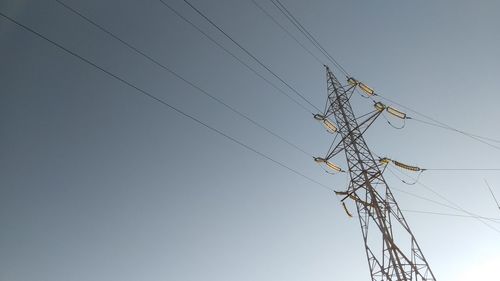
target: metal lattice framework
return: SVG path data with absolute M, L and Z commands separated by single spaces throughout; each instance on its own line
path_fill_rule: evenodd
M 349 98 L 353 91 L 355 86 L 343 86 L 327 66 L 327 81 L 328 97 L 327 106 L 324 113 L 326 117 L 333 115 L 338 127 L 338 132 L 342 138 L 336 147 L 328 154 L 327 160 L 344 150 L 346 156 L 350 181 L 347 191 L 336 192 L 340 195 L 344 195 L 343 200 L 352 200 L 356 206 L 365 246 L 372 281 L 394 281 L 434 281 L 435 278 L 413 234 L 384 178 L 378 162 L 374 158 L 363 137 L 363 133 L 381 113 L 381 110 L 374 113 L 359 124 L 350 104 Z M 377 229 L 369 231 L 370 224 Z

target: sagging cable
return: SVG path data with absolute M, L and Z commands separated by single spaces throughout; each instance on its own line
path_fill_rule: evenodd
M 403 119 L 403 122 L 401 126 L 397 126 L 392 123 L 384 114 L 383 116 L 384 118 L 389 125 L 393 128 L 399 130 L 404 129 L 406 125 L 406 119 Z
M 407 177 L 412 179 L 413 181 L 414 182 L 409 182 L 404 180 L 403 178 L 399 176 L 391 169 L 387 169 L 388 171 L 400 181 L 404 184 L 409 185 L 414 185 L 418 183 L 419 183 L 419 179 L 424 170 L 421 170 L 418 174 L 416 178 L 413 178 L 407 175 L 404 175 Z M 397 171 L 402 174 L 404 174 L 400 171 Z
M 403 179 L 401 179 L 402 182 L 407 185 L 414 185 L 419 182 L 419 179 L 424 170 L 420 170 L 420 171 L 417 176 L 414 180 L 413 182 L 408 182 Z

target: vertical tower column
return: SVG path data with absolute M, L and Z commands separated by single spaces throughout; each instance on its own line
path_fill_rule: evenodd
M 327 66 L 328 109 L 326 115 L 334 115 L 336 121 L 342 138 L 342 145 L 345 152 L 350 178 L 350 183 L 347 191 L 349 198 L 353 200 L 356 206 L 368 260 L 372 281 L 435 281 L 434 276 L 418 245 L 416 240 L 409 227 L 384 178 L 377 162 L 370 151 L 363 137 L 363 133 L 359 127 L 350 103 L 348 94 L 342 85 Z M 369 224 L 374 224 L 375 229 L 369 230 Z

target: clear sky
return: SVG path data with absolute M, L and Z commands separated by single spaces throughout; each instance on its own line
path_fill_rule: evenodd
M 332 193 L 163 106 L 1 17 L 0 25 L 0 281 L 167 280 L 354 281 L 370 279 L 358 219 L 348 218 Z M 313 1 L 281 0 L 320 42 L 351 74 L 387 97 L 465 131 L 498 139 L 500 66 L 500 1 Z M 324 155 L 333 139 L 311 116 L 171 12 L 157 0 L 91 1 L 65 0 L 67 4 L 239 111 L 307 151 L 311 155 Z M 102 67 L 261 152 L 336 190 L 346 186 L 346 175 L 327 175 L 307 156 L 220 105 L 120 43 L 54 1 L 3 0 L 0 4 L 0 11 Z M 325 69 L 249 0 L 192 0 L 193 4 L 315 105 L 323 108 L 326 95 Z M 473 218 L 404 212 L 438 280 L 499 280 L 500 234 Z M 365 136 L 373 152 L 426 168 L 500 168 L 500 150 L 455 133 L 409 120 L 403 130 L 395 130 L 380 118 Z M 427 172 L 422 175 L 419 181 L 466 210 L 487 217 L 500 218 L 500 214 L 484 182 L 485 178 L 500 199 L 500 172 Z M 464 214 L 399 191 L 406 191 L 446 204 L 450 204 L 420 185 L 407 186 L 389 173 L 386 178 L 403 210 Z M 293 93 L 259 66 L 180 0 L 164 0 L 288 94 Z M 323 61 L 327 61 L 295 30 L 268 0 L 256 0 Z M 359 115 L 371 109 L 369 101 L 356 95 L 351 102 Z M 342 154 L 334 162 L 345 166 Z M 489 221 L 490 225 L 500 229 L 500 223 Z

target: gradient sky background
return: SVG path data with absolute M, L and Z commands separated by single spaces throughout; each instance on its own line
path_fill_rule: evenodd
M 0 32 L 0 281 L 164 280 L 288 280 L 370 280 L 358 219 L 349 219 L 332 193 L 249 151 L 140 94 L 1 17 Z M 313 1 L 281 0 L 349 72 L 384 95 L 463 130 L 499 139 L 500 39 L 500 1 Z M 232 106 L 316 156 L 324 154 L 333 138 L 307 114 L 156 1 L 86 1 L 66 0 L 68 4 Z M 52 1 L 5 0 L 0 3 L 0 11 L 179 108 L 264 153 L 335 189 L 345 188 L 345 175 L 328 176 L 308 157 L 221 106 Z M 248 0 L 191 1 L 191 2 L 320 108 L 326 97 L 325 69 Z M 499 280 L 500 235 L 473 218 L 441 216 L 407 212 L 406 216 L 438 280 Z M 427 168 L 498 168 L 500 151 L 461 135 L 408 120 L 405 130 L 394 130 L 381 118 L 365 136 L 374 152 Z M 500 219 L 500 214 L 483 181 L 487 179 L 500 198 L 500 172 L 427 172 L 420 181 L 471 212 Z M 252 66 L 258 66 L 179 0 L 165 0 Z M 394 190 L 401 209 L 451 213 L 460 213 Z M 440 202 L 444 201 L 419 185 L 407 186 L 387 173 L 390 185 Z M 267 0 L 256 0 L 305 42 Z M 358 114 L 367 112 L 371 105 L 367 100 L 355 95 L 352 104 Z M 260 69 L 262 74 L 281 86 L 272 76 Z M 335 162 L 345 166 L 342 155 Z

